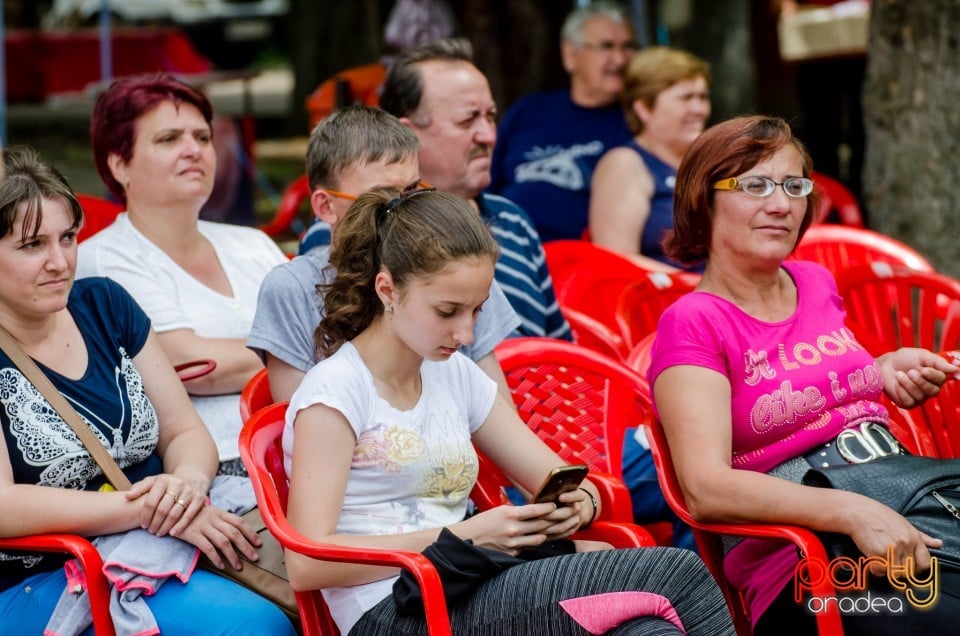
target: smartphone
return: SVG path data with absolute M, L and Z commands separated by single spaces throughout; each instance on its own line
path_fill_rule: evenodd
M 558 496 L 563 493 L 576 490 L 589 472 L 588 465 L 568 465 L 555 468 L 550 472 L 531 501 L 535 503 L 557 502 Z

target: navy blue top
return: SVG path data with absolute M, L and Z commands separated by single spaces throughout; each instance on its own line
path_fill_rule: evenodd
M 649 215 L 641 237 L 640 252 L 646 256 L 668 264 L 676 264 L 665 256 L 661 243 L 665 232 L 673 228 L 673 210 L 674 188 L 676 177 L 676 169 L 659 158 L 641 146 L 635 140 L 626 145 L 637 152 L 649 171 L 654 183 L 654 189 L 650 204 Z
M 125 290 L 107 278 L 88 278 L 75 281 L 67 306 L 83 337 L 88 352 L 88 366 L 80 380 L 70 379 L 38 362 L 39 367 L 91 428 L 130 479 L 134 482 L 162 471 L 162 463 L 155 453 L 159 435 L 157 416 L 144 391 L 141 378 L 132 361 L 142 348 L 149 334 L 150 320 Z M 53 487 L 94 490 L 106 483 L 102 472 L 73 431 L 4 353 L 0 351 L 0 420 L 15 482 Z M 34 554 L 0 553 L 0 590 L 34 574 L 59 567 L 65 560 L 61 555 L 42 556 Z
M 580 239 L 587 226 L 592 174 L 599 159 L 608 149 L 626 144 L 631 138 L 623 113 L 618 104 L 597 108 L 584 108 L 574 104 L 567 89 L 531 94 L 519 100 L 506 111 L 498 126 L 498 139 L 494 151 L 491 169 L 492 182 L 486 191 L 504 196 L 526 211 L 544 242 L 561 239 Z

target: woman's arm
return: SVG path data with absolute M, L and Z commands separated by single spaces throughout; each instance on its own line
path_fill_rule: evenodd
M 944 382 L 958 371 L 957 367 L 938 355 L 924 349 L 914 348 L 902 348 L 876 358 L 881 372 L 885 394 L 897 405 L 906 408 L 911 408 L 920 404 L 930 397 L 935 396 Z
M 287 518 L 300 533 L 313 540 L 349 546 L 372 547 L 420 552 L 437 539 L 441 528 L 389 535 L 364 536 L 336 534 L 336 527 L 343 502 L 356 439 L 345 417 L 338 411 L 322 404 L 317 404 L 299 412 L 296 417 Z M 449 526 L 450 531 L 464 539 L 482 535 L 493 544 L 507 551 L 506 544 L 521 548 L 542 544 L 544 531 L 556 522 L 542 518 L 557 507 L 553 504 L 538 504 L 526 506 L 505 506 L 476 515 L 465 521 Z M 398 574 L 397 568 L 317 561 L 288 551 L 287 566 L 291 583 L 296 590 L 318 589 L 323 587 L 355 585 L 383 579 Z M 512 410 L 505 403 L 501 408 Z
M 870 555 L 885 555 L 887 545 L 895 545 L 897 556 L 913 556 L 918 564 L 929 564 L 929 555 L 925 546 L 937 543 L 911 526 L 903 517 L 884 505 L 857 494 L 837 490 L 817 489 L 749 470 L 736 470 L 731 467 L 732 448 L 730 411 L 731 395 L 728 379 L 715 371 L 693 366 L 676 366 L 663 371 L 655 381 L 654 394 L 681 488 L 691 515 L 699 521 L 793 524 L 821 531 L 839 532 L 850 535 L 864 553 Z M 697 399 L 690 399 L 690 387 L 696 387 Z
M 13 473 L 6 445 L 0 437 L 0 511 L 0 534 L 3 538 L 54 532 L 62 532 L 90 536 L 120 532 L 136 527 L 139 523 L 141 505 L 127 500 L 121 492 L 94 492 L 14 483 Z
M 589 215 L 590 240 L 594 243 L 629 257 L 643 267 L 655 271 L 675 271 L 675 268 L 643 255 L 640 250 L 642 235 L 649 217 L 651 201 L 654 191 L 654 184 L 648 169 L 635 151 L 629 148 L 614 148 L 605 154 L 598 163 L 592 176 Z
M 268 352 L 265 352 L 265 358 L 271 395 L 274 402 L 280 402 L 289 401 L 305 376 L 305 372 L 287 363 Z
M 199 359 L 211 359 L 217 362 L 216 370 L 199 378 L 183 383 L 189 393 L 197 395 L 211 395 L 239 393 L 248 380 L 263 367 L 259 357 L 246 346 L 245 338 L 210 338 L 199 336 L 192 329 L 176 329 L 158 334 L 159 340 L 170 362 L 175 365 Z

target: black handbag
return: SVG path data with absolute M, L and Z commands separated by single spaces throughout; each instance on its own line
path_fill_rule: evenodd
M 462 539 L 443 527 L 437 540 L 422 552 L 435 567 L 441 580 L 446 601 L 451 604 L 467 594 L 483 581 L 513 566 L 527 561 L 573 553 L 575 549 L 574 543 L 568 539 L 547 542 L 537 547 L 523 550 L 515 557 L 503 552 L 476 546 L 469 540 Z M 399 615 L 419 615 L 423 613 L 422 593 L 415 577 L 409 570 L 402 570 L 399 578 L 393 585 L 393 596 Z
M 937 557 L 942 570 L 960 572 L 960 460 L 927 458 L 908 455 L 894 455 L 859 464 L 848 464 L 808 470 L 801 481 L 805 485 L 855 492 L 885 504 L 902 515 L 919 530 L 944 542 L 942 548 L 930 548 L 931 555 Z M 856 559 L 862 555 L 848 535 L 834 533 L 818 533 L 830 558 L 844 556 Z

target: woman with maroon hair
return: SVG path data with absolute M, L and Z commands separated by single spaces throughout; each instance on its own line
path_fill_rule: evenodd
M 888 430 L 889 415 L 880 400 L 883 392 L 899 406 L 911 407 L 930 397 L 957 367 L 924 349 L 903 348 L 874 359 L 845 327 L 843 305 L 831 274 L 817 263 L 786 260 L 809 226 L 815 208 L 810 156 L 782 118 L 754 116 L 734 118 L 706 130 L 691 144 L 677 171 L 673 231 L 665 243 L 667 255 L 686 265 L 707 261 L 699 287 L 669 307 L 659 322 L 648 375 L 681 487 L 692 516 L 701 521 L 788 524 L 849 536 L 864 555 L 903 562 L 911 558 L 918 571 L 931 567 L 931 553 L 951 537 L 929 537 L 885 504 L 856 493 L 800 484 L 808 469 L 862 463 L 865 453 L 849 450 L 869 448 L 870 459 L 905 452 Z M 724 572 L 744 598 L 756 635 L 816 634 L 813 612 L 819 602 L 805 594 L 798 604 L 791 582 L 800 557 L 792 544 L 753 539 L 725 543 Z M 915 611 L 884 575 L 871 576 L 866 592 L 886 599 L 898 594 L 902 613 L 847 613 L 843 617 L 845 635 L 951 632 L 960 613 L 957 576 L 941 569 L 938 604 L 926 611 Z
M 164 74 L 117 79 L 97 101 L 90 126 L 96 168 L 107 187 L 127 208 L 112 225 L 81 244 L 78 277 L 107 276 L 122 284 L 148 314 L 165 352 L 174 364 L 200 359 L 212 359 L 218 364 L 211 374 L 186 382 L 194 404 L 217 443 L 222 472 L 242 473 L 237 443 L 241 423 L 238 409 L 239 393 L 249 378 L 263 366 L 257 356 L 245 347 L 261 282 L 271 268 L 286 259 L 270 237 L 255 229 L 199 220 L 199 211 L 212 192 L 216 165 L 211 126 L 212 108 L 205 95 L 192 87 Z

